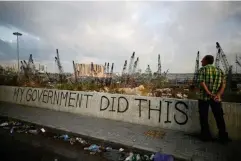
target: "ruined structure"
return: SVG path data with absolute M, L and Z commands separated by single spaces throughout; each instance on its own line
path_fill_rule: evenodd
M 76 70 L 77 74 L 76 72 L 77 77 L 86 76 L 90 76 L 103 77 L 104 75 L 104 67 L 103 65 L 93 64 L 80 64 L 76 63 L 75 66 L 76 66 Z M 93 69 L 94 71 L 94 76 L 93 73 Z

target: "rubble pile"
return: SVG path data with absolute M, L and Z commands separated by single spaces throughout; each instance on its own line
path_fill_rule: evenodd
M 119 92 L 123 92 L 125 94 L 131 95 L 146 96 L 150 95 L 150 93 L 148 93 L 147 89 L 142 85 L 138 86 L 140 87 L 130 88 L 119 88 L 118 90 Z
M 126 150 L 122 148 L 118 149 L 114 149 L 111 147 L 106 147 L 94 144 L 92 144 L 89 142 L 79 137 L 70 136 L 67 134 L 54 134 L 47 129 L 35 126 L 34 124 L 27 124 L 22 122 L 5 120 L 0 120 L 0 128 L 2 128 L 9 131 L 11 135 L 14 135 L 14 133 L 24 133 L 32 135 L 33 135 L 53 136 L 53 139 L 56 139 L 61 140 L 67 142 L 72 145 L 77 144 L 81 145 L 82 146 L 84 150 L 88 151 L 90 155 L 100 154 L 104 157 L 109 160 L 113 160 L 113 156 L 118 156 L 115 160 L 122 161 L 173 161 L 173 157 L 171 155 L 167 155 L 158 153 L 154 154 L 139 154 Z M 51 135 L 46 134 L 51 133 Z M 160 135 L 159 132 L 158 135 Z
M 189 90 L 187 89 L 183 89 L 181 92 L 180 90 L 178 91 L 174 90 L 176 89 L 170 88 L 164 88 L 160 89 L 155 89 L 153 92 L 153 96 L 158 97 L 169 98 L 173 98 L 184 99 L 188 98 L 187 92 L 188 94 Z
M 147 96 L 159 97 L 168 98 L 175 98 L 184 99 L 188 98 L 188 97 L 187 93 L 190 91 L 188 89 L 184 89 L 181 91 L 175 91 L 175 89 L 170 88 L 166 88 L 156 89 L 152 91 L 151 90 L 146 88 L 142 85 L 139 86 L 134 88 L 120 88 L 116 89 L 116 92 L 119 93 L 130 95 Z M 107 87 L 105 87 L 103 91 L 102 89 L 101 92 L 105 92 L 109 93 L 110 91 L 111 90 Z
M 157 97 L 171 98 L 173 96 L 172 93 L 173 92 L 171 88 L 165 88 L 161 89 L 157 89 L 153 91 L 153 95 Z
M 188 97 L 186 94 L 181 93 L 177 93 L 176 96 L 176 98 L 184 99 Z

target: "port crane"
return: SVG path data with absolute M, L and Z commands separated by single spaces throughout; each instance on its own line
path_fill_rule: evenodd
M 125 60 L 122 72 L 122 77 L 125 73 L 126 75 L 127 62 L 127 60 Z
M 239 59 L 237 55 L 236 54 L 236 62 L 235 60 L 236 66 L 236 74 L 237 72 L 237 67 L 238 65 L 241 69 L 241 61 L 238 60 L 241 59 L 241 56 Z
M 77 72 L 75 62 L 74 61 L 72 62 L 73 64 L 74 73 L 75 83 L 77 83 Z
M 164 77 L 166 77 L 169 71 L 169 70 L 168 68 L 165 72 L 164 70 Z
M 108 61 L 107 66 L 107 78 L 105 78 L 105 83 L 106 85 L 110 85 L 111 84 L 113 75 L 114 64 L 113 62 L 111 68 L 109 71 L 110 64 Z
M 21 68 L 21 71 L 27 79 L 29 78 L 28 75 L 28 71 L 27 66 L 25 61 L 23 62 L 24 61 L 20 61 L 21 65 L 20 70 Z
M 160 54 L 158 54 L 158 67 L 157 74 L 159 77 L 162 73 L 161 72 L 161 65 Z
M 20 61 L 21 65 L 21 72 L 25 75 L 23 76 L 27 79 L 25 81 L 31 82 L 35 82 L 40 83 L 40 76 L 37 70 L 36 69 L 32 55 L 31 53 L 28 60 L 28 62 L 24 61 L 26 60 Z
M 108 77 L 110 73 L 109 72 L 109 61 L 107 64 L 107 68 L 106 71 Z
M 110 74 L 111 78 L 113 75 L 114 63 L 112 63 Z
M 28 62 L 24 61 L 26 60 L 21 61 L 21 68 L 25 75 L 25 76 L 30 77 L 28 76 L 37 74 L 36 70 L 32 56 L 32 54 L 30 54 Z
M 138 56 L 136 60 L 134 63 L 133 70 L 132 69 L 132 74 L 136 74 L 136 73 L 138 69 L 136 68 L 138 68 L 139 58 Z
M 110 74 L 109 80 L 108 84 L 110 85 L 112 83 L 113 71 L 114 67 L 114 63 L 112 63 Z
M 104 74 L 106 74 L 107 63 L 105 61 L 104 70 Z
M 194 77 L 193 78 L 193 82 L 192 80 L 193 85 L 197 85 L 198 74 L 199 70 L 199 58 L 200 54 L 199 56 L 199 51 L 198 51 L 196 59 L 195 68 Z
M 131 56 L 128 70 L 128 74 L 131 75 L 132 73 L 133 64 L 135 56 L 135 52 L 133 52 L 132 56 Z
M 97 67 L 96 65 L 96 70 L 94 69 L 94 65 L 92 61 L 91 64 L 91 74 L 92 76 L 96 76 L 97 74 Z
M 36 72 L 35 64 L 34 63 L 33 59 L 32 54 L 30 54 L 29 59 L 27 65 L 27 69 L 28 67 L 29 72 L 35 74 Z
M 218 68 L 220 68 L 220 63 L 222 63 L 224 72 L 225 75 L 226 73 L 226 91 L 229 92 L 234 84 L 236 83 L 234 82 L 232 82 L 232 66 L 229 65 L 227 58 L 223 50 L 218 42 L 216 42 L 217 56 L 216 54 L 215 65 Z
M 147 65 L 147 67 L 145 71 L 145 74 L 149 76 L 152 76 L 152 72 L 150 66 L 151 65 Z
M 64 81 L 65 81 L 65 76 L 63 70 L 62 63 L 61 65 L 59 54 L 58 49 L 56 49 L 56 54 L 55 61 L 57 64 L 57 65 L 59 72 L 59 79 L 61 83 Z

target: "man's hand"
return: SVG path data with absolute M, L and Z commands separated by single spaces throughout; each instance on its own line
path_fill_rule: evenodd
M 222 95 L 218 94 L 213 97 L 214 101 L 219 102 L 221 102 L 221 96 Z
M 214 99 L 216 96 L 216 95 L 211 93 L 207 93 L 210 97 Z
M 206 93 L 212 97 L 213 96 L 214 96 L 210 91 L 206 85 L 205 82 L 201 82 L 200 85 L 201 83 L 201 87 L 203 87 Z
M 212 97 L 216 96 L 215 95 L 211 93 L 207 88 L 205 91 L 207 95 L 211 96 Z

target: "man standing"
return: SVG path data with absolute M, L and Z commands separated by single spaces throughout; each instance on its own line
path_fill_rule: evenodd
M 209 107 L 210 105 L 215 118 L 217 126 L 219 130 L 219 137 L 220 141 L 224 143 L 228 141 L 228 134 L 226 131 L 225 122 L 223 116 L 223 111 L 221 105 L 221 96 L 223 95 L 226 84 L 225 78 L 224 74 L 221 69 L 217 68 L 216 67 L 212 65 L 214 61 L 214 57 L 211 55 L 207 55 L 202 59 L 201 64 L 202 62 L 202 67 L 199 71 L 198 76 L 198 82 L 200 85 L 200 90 L 198 104 L 199 108 L 199 112 L 201 131 L 201 137 L 203 141 L 209 141 L 213 138 L 212 137 L 209 129 L 208 118 Z

